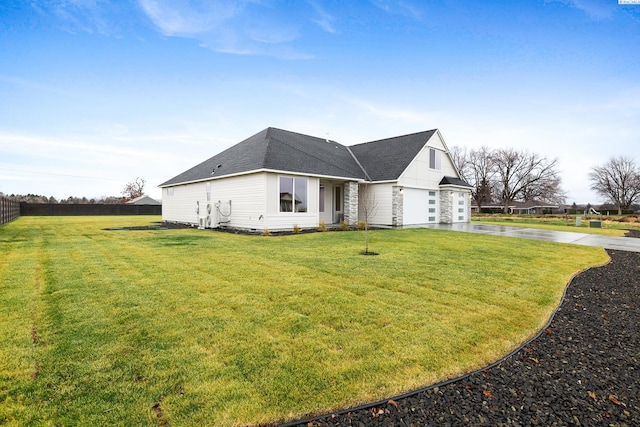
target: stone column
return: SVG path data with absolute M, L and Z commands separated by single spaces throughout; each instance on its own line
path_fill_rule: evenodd
M 397 227 L 403 227 L 403 191 L 401 186 L 392 186 L 392 226 Z
M 346 182 L 343 187 L 344 198 L 343 203 L 343 209 L 344 221 L 350 226 L 356 226 L 358 222 L 358 182 Z
M 445 224 L 453 224 L 453 191 L 449 190 L 440 190 L 440 223 Z

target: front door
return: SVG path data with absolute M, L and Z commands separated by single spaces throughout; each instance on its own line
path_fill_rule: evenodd
M 340 223 L 343 219 L 343 190 L 342 185 L 328 181 L 321 181 L 319 187 L 319 220 L 327 224 L 335 224 Z
M 334 217 L 333 222 L 337 224 L 343 221 L 344 217 L 343 216 L 343 204 L 342 185 L 335 185 L 333 193 L 334 197 L 333 198 L 333 215 Z

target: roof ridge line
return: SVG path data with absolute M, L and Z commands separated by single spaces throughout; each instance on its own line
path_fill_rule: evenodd
M 345 147 L 352 157 L 356 163 L 360 168 L 363 172 L 367 181 L 372 181 L 366 170 L 351 150 L 350 147 L 345 145 Z
M 309 152 L 301 148 L 292 145 L 286 141 L 275 136 L 272 135 L 267 138 L 276 141 L 289 147 L 293 150 L 303 153 L 306 155 L 325 163 L 329 164 L 338 169 L 345 172 L 350 173 L 350 171 L 336 164 Z M 321 143 L 327 143 L 334 144 L 341 147 L 346 148 L 347 150 L 360 168 L 364 172 L 366 177 L 368 177 L 368 175 L 362 166 L 359 162 L 355 157 L 348 147 L 336 141 L 329 140 L 321 138 L 294 132 L 283 130 L 282 131 L 290 133 L 299 135 L 305 137 L 314 139 Z M 270 144 L 268 144 L 267 150 L 271 149 L 270 148 Z
M 435 128 L 431 129 L 422 131 L 414 132 L 408 134 L 396 136 L 388 137 L 376 140 L 368 141 L 352 145 L 351 147 L 353 147 L 365 145 L 373 143 L 382 142 L 390 140 L 408 137 L 415 136 L 421 134 L 425 134 L 425 133 L 438 131 L 438 128 Z

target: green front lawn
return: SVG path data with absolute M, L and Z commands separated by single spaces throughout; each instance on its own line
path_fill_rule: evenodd
M 513 349 L 543 326 L 558 303 L 565 286 L 576 271 L 608 261 L 603 249 L 427 229 L 370 231 L 370 249 L 381 253 L 377 256 L 361 256 L 365 241 L 362 232 L 332 232 L 273 237 L 236 235 L 205 230 L 103 231 L 104 227 L 133 226 L 160 220 L 156 217 L 22 217 L 0 229 L 0 425 L 240 425 L 284 421 L 391 396 L 481 367 Z

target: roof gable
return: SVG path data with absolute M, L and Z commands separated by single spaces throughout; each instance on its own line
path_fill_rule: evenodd
M 448 176 L 444 176 L 441 180 L 439 184 L 439 185 L 444 186 L 448 186 L 465 187 L 472 188 L 472 186 L 465 181 L 459 178 L 455 177 Z
M 397 180 L 430 139 L 437 130 L 434 129 L 427 131 L 374 141 L 356 145 L 350 147 L 352 152 L 358 159 L 368 174 L 372 181 Z

